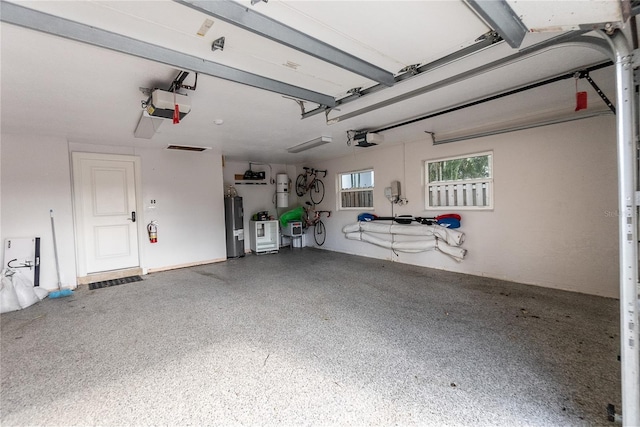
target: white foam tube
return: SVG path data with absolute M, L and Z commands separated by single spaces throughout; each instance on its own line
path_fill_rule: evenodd
M 415 253 L 431 250 L 437 250 L 445 254 L 450 256 L 457 261 L 462 261 L 467 253 L 466 249 L 458 247 L 450 246 L 444 242 L 434 239 L 418 241 L 411 241 L 393 242 L 365 232 L 348 232 L 344 234 L 347 239 L 363 241 L 386 248 L 402 252 Z
M 464 241 L 466 235 L 462 232 L 437 225 L 409 225 L 387 224 L 373 222 L 363 221 L 356 223 L 347 225 L 341 230 L 345 233 L 365 231 L 363 232 L 390 234 L 417 236 L 434 236 L 443 240 L 452 246 L 460 246 Z
M 402 252 L 415 253 L 436 249 L 436 243 L 435 239 L 430 240 L 405 242 L 394 242 L 363 232 L 350 232 L 345 234 L 346 239 L 357 240 L 370 243 L 389 249 L 397 250 Z

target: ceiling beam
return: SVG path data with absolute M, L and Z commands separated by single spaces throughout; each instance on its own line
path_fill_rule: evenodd
M 229 0 L 219 1 L 173 0 L 178 3 L 256 34 L 329 63 L 387 86 L 392 86 L 395 82 L 393 74 L 377 66 L 365 61 L 271 18 L 254 11 L 234 1 Z
M 161 63 L 183 70 L 188 70 L 277 93 L 327 106 L 336 106 L 334 97 L 288 84 L 224 65 L 118 34 L 7 2 L 3 1 L 0 4 L 0 21 L 49 34 L 58 36 Z
M 506 0 L 466 0 L 467 4 L 495 30 L 512 48 L 518 48 L 521 44 L 528 29 L 509 5 Z

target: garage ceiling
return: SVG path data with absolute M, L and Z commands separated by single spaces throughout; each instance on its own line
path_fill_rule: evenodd
M 268 30 L 299 32 L 295 37 L 284 37 L 295 45 L 308 38 L 317 44 L 307 53 L 220 19 L 208 11 L 230 2 L 164 1 L 82 1 L 2 2 L 1 45 L 2 132 L 62 136 L 75 143 L 164 148 L 171 144 L 220 148 L 227 159 L 292 163 L 340 156 L 362 149 L 347 145 L 348 131 L 382 129 L 407 120 L 553 76 L 568 73 L 608 61 L 606 54 L 582 42 L 543 47 L 539 44 L 576 30 L 590 41 L 601 36 L 590 30 L 626 20 L 630 4 L 615 0 L 558 2 L 496 1 L 271 1 L 233 2 L 241 16 L 266 20 Z M 576 80 L 572 78 L 503 99 L 382 132 L 387 145 L 423 139 L 430 144 L 426 131 L 442 138 L 520 123 L 575 115 Z M 255 75 L 257 80 L 270 82 L 268 91 L 199 72 L 196 91 L 184 90 L 191 102 L 191 112 L 177 125 L 165 119 L 151 139 L 135 138 L 133 134 L 143 113 L 141 104 L 147 97 L 140 88 L 168 88 L 181 70 L 190 72 L 184 84 L 195 84 L 194 70 L 163 61 L 126 54 L 131 40 L 145 47 L 143 55 L 153 56 L 156 48 L 195 59 L 196 63 L 221 65 L 234 76 Z M 492 21 L 480 16 L 476 3 L 507 6 L 527 30 L 521 45 L 512 48 L 505 20 Z M 83 30 L 76 36 L 59 37 L 34 24 L 16 25 L 7 17 L 17 6 L 33 24 L 39 17 L 67 32 L 77 24 Z M 296 154 L 287 153 L 287 148 L 321 136 L 332 136 L 332 143 Z M 613 98 L 614 80 L 611 66 L 591 73 L 595 81 Z M 609 110 L 584 79 L 577 81 L 578 91 L 589 91 L 589 113 Z M 124 36 L 114 50 L 79 41 L 88 39 L 97 31 L 113 39 Z M 317 94 L 338 104 L 334 109 L 306 97 L 306 93 Z M 513 60 L 478 73 L 471 72 L 480 66 L 509 57 Z M 338 56 L 337 65 L 318 58 L 325 47 Z M 381 80 L 353 70 L 353 65 L 377 70 Z M 212 51 L 212 43 L 224 36 L 224 48 Z M 406 68 L 416 65 L 427 70 L 415 76 Z M 453 76 L 459 76 L 454 85 L 437 85 Z M 291 87 L 301 89 L 292 95 L 286 91 Z M 372 92 L 362 96 L 353 95 L 354 91 Z M 400 96 L 403 102 L 389 102 Z

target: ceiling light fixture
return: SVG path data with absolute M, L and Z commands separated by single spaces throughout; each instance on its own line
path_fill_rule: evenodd
M 266 3 L 269 1 L 267 0 L 251 0 L 251 4 L 252 6 L 260 2 L 261 1 L 265 2 Z
M 332 137 L 328 136 L 322 136 L 312 140 L 302 143 L 292 147 L 287 148 L 288 153 L 297 153 L 326 144 L 332 142 Z

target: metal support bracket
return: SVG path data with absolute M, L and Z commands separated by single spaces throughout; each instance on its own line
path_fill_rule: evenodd
M 593 80 L 590 76 L 588 71 L 581 71 L 578 73 L 578 78 L 583 78 L 587 80 L 596 92 L 609 108 L 615 115 L 616 112 L 616 108 L 606 95 Z
M 143 87 L 139 87 L 140 92 L 141 92 L 146 96 L 148 97 L 151 96 L 152 89 Z
M 429 131 L 425 131 L 423 132 L 431 136 L 432 141 L 432 145 L 436 145 L 437 144 L 436 139 L 435 132 Z
M 528 30 L 518 15 L 515 13 L 506 0 L 487 1 L 475 0 L 467 0 L 467 4 L 486 22 L 513 48 L 519 48 Z
M 503 40 L 501 36 L 495 31 L 491 30 L 486 33 L 482 35 L 475 39 L 475 42 L 485 41 L 486 40 L 490 40 L 492 45 L 493 44 L 499 42 Z
M 213 41 L 211 48 L 212 51 L 221 50 L 221 52 L 224 48 L 225 41 L 225 37 L 221 37 Z
M 196 90 L 197 83 L 198 73 L 195 73 L 195 80 L 194 85 L 188 85 L 182 84 L 186 78 L 190 73 L 186 71 L 180 71 L 179 73 L 172 83 L 168 91 L 172 92 L 176 91 L 181 88 L 191 90 Z
M 414 76 L 420 73 L 421 72 L 419 69 L 420 64 L 411 64 L 401 69 L 398 74 L 409 73 L 409 74 Z
M 305 107 L 304 102 L 306 101 L 298 100 L 294 99 L 294 100 L 299 106 L 301 110 L 301 114 L 304 114 L 305 112 Z

